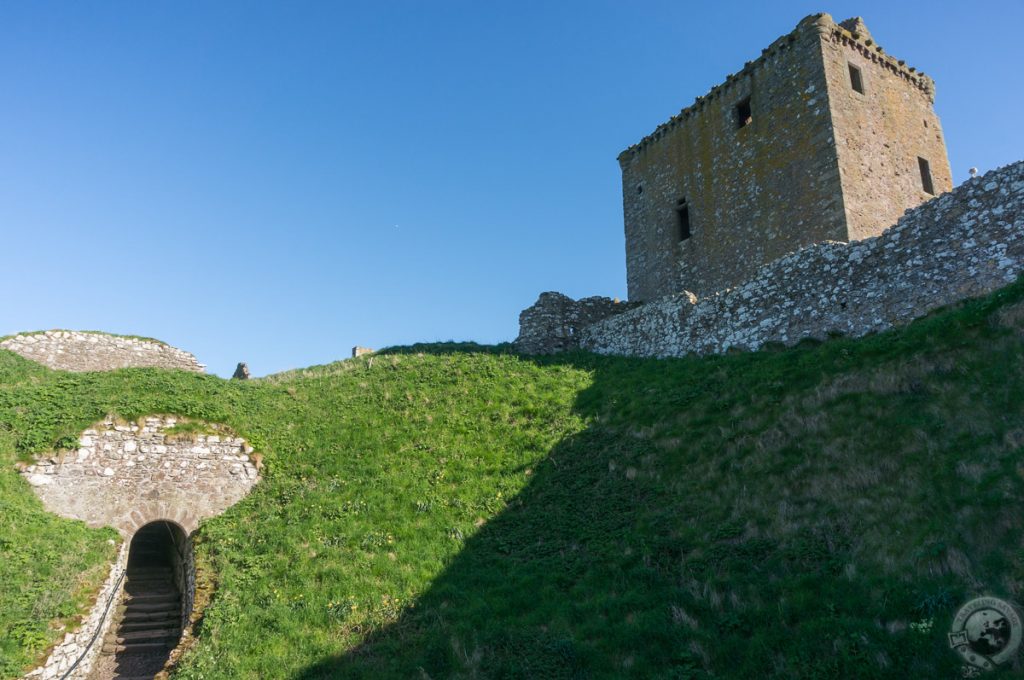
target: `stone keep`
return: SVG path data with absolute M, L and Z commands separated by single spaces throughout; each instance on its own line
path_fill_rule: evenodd
M 953 187 L 941 126 L 933 109 L 934 83 L 929 77 L 882 51 L 858 17 L 836 24 L 828 14 L 819 14 L 802 19 L 794 31 L 776 40 L 755 59 L 621 155 L 629 301 L 646 301 L 687 290 L 701 296 L 733 286 L 751 277 L 760 266 L 808 245 L 826 241 L 852 241 L 878 235 L 909 209 Z

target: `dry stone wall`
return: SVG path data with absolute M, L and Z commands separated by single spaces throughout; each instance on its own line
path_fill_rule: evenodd
M 69 680 L 82 680 L 88 677 L 101 648 L 99 642 L 109 626 L 120 593 L 121 577 L 126 570 L 129 546 L 126 540 L 122 545 L 117 558 L 97 596 L 96 601 L 89 613 L 85 616 L 80 627 L 76 631 L 66 633 L 65 637 L 52 651 L 44 664 L 24 676 L 25 680 L 52 680 L 65 677 Z
M 722 353 L 732 348 L 754 350 L 771 341 L 791 345 L 805 338 L 824 338 L 833 333 L 856 337 L 890 328 L 922 316 L 939 307 L 991 292 L 1014 281 L 1024 272 L 1024 160 L 979 177 L 907 213 L 882 235 L 852 243 L 829 242 L 810 246 L 762 267 L 753 278 L 738 286 L 700 299 L 686 293 L 664 297 L 581 328 L 573 346 L 604 354 L 661 357 Z M 520 337 L 537 338 L 539 328 L 521 328 Z M 535 315 L 525 313 L 520 317 L 530 323 Z
M 82 433 L 77 451 L 65 455 L 63 459 L 50 458 L 26 467 L 23 474 L 47 509 L 67 518 L 82 520 L 91 526 L 113 526 L 127 536 L 151 521 L 164 520 L 176 522 L 188 535 L 196 529 L 201 519 L 219 514 L 245 496 L 258 479 L 258 471 L 248 455 L 253 452 L 244 439 L 224 434 L 175 434 L 166 431 L 183 421 L 173 416 L 151 416 L 138 423 L 122 423 L 110 418 Z
M 107 334 L 75 331 L 56 330 L 39 333 L 16 335 L 0 342 L 0 348 L 8 350 L 53 369 L 79 372 L 92 371 L 105 371 L 131 367 L 154 367 L 203 372 L 205 368 L 192 354 L 156 341 Z

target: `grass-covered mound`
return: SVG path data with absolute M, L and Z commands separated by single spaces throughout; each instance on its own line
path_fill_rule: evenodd
M 1019 599 L 1024 577 L 1024 332 L 1024 284 L 878 337 L 703 359 L 643 360 L 577 355 L 526 359 L 495 349 L 459 346 L 421 347 L 245 382 L 147 368 L 88 375 L 51 372 L 0 351 L 0 448 L 5 461 L 58 446 L 109 411 L 128 418 L 165 411 L 230 425 L 266 455 L 265 478 L 243 502 L 200 528 L 198 551 L 219 582 L 195 644 L 176 672 L 180 678 L 701 678 L 954 677 L 960 666 L 945 637 L 958 605 L 980 592 Z M 45 573 L 101 563 L 108 535 L 46 517 L 6 463 L 0 478 L 3 508 L 20 507 L 17 521 L 0 514 L 0 551 L 0 635 L 6 676 L 30 658 L 35 648 L 9 640 L 12 628 L 44 634 L 53 610 L 39 616 L 19 593 L 48 587 Z M 33 551 L 39 568 L 10 568 L 6 558 L 11 550 Z

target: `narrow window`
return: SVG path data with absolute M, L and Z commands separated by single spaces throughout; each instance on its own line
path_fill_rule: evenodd
M 935 195 L 929 163 L 925 158 L 918 157 L 918 160 L 923 190 L 930 195 Z
M 737 128 L 742 128 L 748 125 L 752 122 L 752 112 L 750 100 L 749 96 L 736 104 L 735 108 Z
M 678 241 L 683 241 L 689 239 L 691 234 L 690 229 L 690 220 L 688 206 L 685 199 L 681 199 L 677 204 L 675 210 L 677 218 L 677 227 Z
M 848 64 L 851 84 L 852 89 L 857 92 L 863 94 L 864 92 L 861 70 L 852 64 Z

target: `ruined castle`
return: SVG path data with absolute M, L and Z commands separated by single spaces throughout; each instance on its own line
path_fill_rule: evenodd
M 618 157 L 622 173 L 629 300 L 643 301 L 686 290 L 701 296 L 743 282 L 762 265 L 800 248 L 821 241 L 852 241 L 878 235 L 907 210 L 953 187 L 940 123 L 933 109 L 934 83 L 930 78 L 880 50 L 859 17 L 836 24 L 825 14 L 802 20 L 794 31 L 776 40 L 758 57 Z
M 665 356 L 723 351 L 735 346 L 754 350 L 766 341 L 794 342 L 835 332 L 858 336 L 915 318 L 936 306 L 987 291 L 983 273 L 992 273 L 991 285 L 1014 279 L 1017 269 L 984 249 L 1005 254 L 1016 231 L 1019 165 L 998 172 L 999 181 L 975 179 L 950 194 L 952 179 L 940 122 L 933 109 L 935 90 L 933 79 L 882 50 L 859 17 L 836 23 L 827 13 L 807 17 L 725 81 L 620 154 L 629 304 L 596 297 L 576 301 L 557 293 L 546 293 L 521 315 L 517 349 L 531 354 L 581 348 L 599 352 Z M 970 230 L 959 243 L 953 239 L 965 210 L 979 220 L 1008 226 L 997 247 Z M 947 294 L 923 287 L 901 288 L 896 282 L 909 275 L 956 287 Z M 980 214 L 990 206 L 997 214 Z

